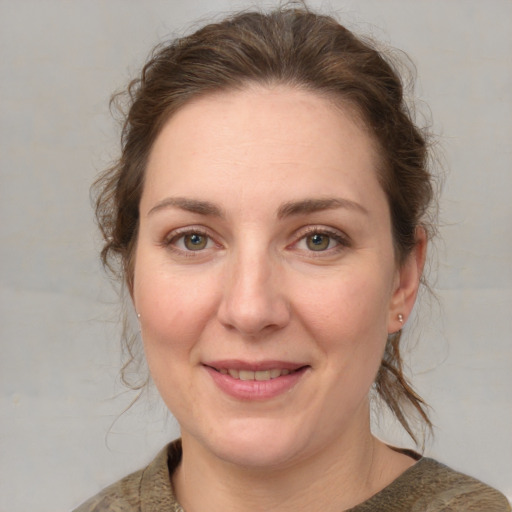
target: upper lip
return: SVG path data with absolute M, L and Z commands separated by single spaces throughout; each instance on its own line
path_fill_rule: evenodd
M 224 369 L 231 369 L 255 371 L 262 371 L 274 369 L 286 369 L 290 371 L 294 371 L 308 365 L 303 363 L 275 360 L 269 360 L 254 362 L 235 359 L 228 360 L 220 360 L 203 362 L 203 365 L 213 368 L 217 370 Z

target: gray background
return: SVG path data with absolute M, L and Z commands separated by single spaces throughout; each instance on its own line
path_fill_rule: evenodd
M 119 383 L 118 307 L 116 297 L 97 260 L 98 243 L 87 190 L 95 174 L 116 155 L 118 131 L 108 112 L 108 96 L 127 81 L 144 61 L 153 43 L 194 26 L 194 20 L 251 4 L 226 0 L 192 1 L 76 0 L 0 0 L 0 167 L 1 177 L 0 200 L 0 512 L 68 510 L 102 487 L 148 461 L 165 442 L 177 434 L 177 427 L 153 392 L 125 414 L 120 414 L 133 398 Z M 512 499 L 512 342 L 512 156 L 511 147 L 512 123 L 512 2 L 508 0 L 369 0 L 332 2 L 311 1 L 310 5 L 337 12 L 347 24 L 407 51 L 418 66 L 418 95 L 433 111 L 435 130 L 440 134 L 448 173 L 442 203 L 442 242 L 437 245 L 437 278 L 433 287 L 440 301 L 425 304 L 411 337 L 411 365 L 419 391 L 433 405 L 436 439 L 427 445 L 426 453 L 497 486 Z M 402 435 L 383 418 L 387 441 L 405 443 Z

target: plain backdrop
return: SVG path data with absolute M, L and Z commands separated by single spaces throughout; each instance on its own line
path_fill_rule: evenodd
M 170 36 L 183 34 L 218 13 L 252 5 L 228 0 L 107 0 L 0 0 L 0 307 L 0 512 L 69 510 L 104 486 L 147 463 L 166 442 L 178 435 L 178 427 L 154 393 L 144 396 L 130 411 L 121 414 L 133 398 L 119 383 L 120 354 L 117 298 L 98 261 L 99 244 L 89 199 L 89 186 L 96 174 L 116 156 L 119 131 L 108 110 L 109 95 L 136 74 L 154 44 Z M 423 306 L 411 335 L 409 363 L 418 389 L 433 407 L 435 439 L 427 444 L 425 453 L 496 486 L 512 499 L 512 148 L 512 2 L 508 0 L 376 0 L 313 2 L 309 5 L 337 15 L 349 26 L 408 52 L 418 69 L 417 97 L 431 108 L 435 132 L 439 133 L 447 175 L 441 204 L 442 242 L 438 242 L 434 290 L 439 300 Z M 389 442 L 406 443 L 405 437 L 384 418 L 382 434 Z

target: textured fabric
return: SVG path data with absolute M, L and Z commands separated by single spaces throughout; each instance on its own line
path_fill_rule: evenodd
M 178 440 L 164 448 L 158 455 L 146 468 L 131 474 L 110 486 L 77 508 L 74 512 L 184 512 L 174 496 L 170 476 L 181 460 L 181 442 Z
M 477 480 L 457 472 L 434 460 L 427 458 L 422 458 L 387 487 L 363 503 L 345 512 L 510 512 L 511 508 L 506 499 L 501 493 Z M 144 469 L 130 475 L 107 488 L 77 508 L 74 512 L 184 512 L 174 496 L 170 476 L 181 460 L 181 444 L 179 440 L 168 446 Z

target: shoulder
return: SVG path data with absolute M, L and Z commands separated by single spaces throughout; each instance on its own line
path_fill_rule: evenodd
M 131 474 L 111 485 L 78 507 L 74 512 L 128 512 L 156 510 L 177 512 L 181 510 L 174 496 L 171 481 L 171 475 L 181 459 L 181 443 L 177 441 L 165 447 L 147 467 Z
M 417 475 L 421 480 L 422 495 L 417 497 L 416 510 L 423 510 L 423 506 L 428 503 L 428 510 L 448 512 L 465 511 L 509 512 L 511 508 L 505 496 L 495 489 L 474 478 L 454 470 L 432 459 L 424 458 L 417 465 Z
M 476 479 L 454 470 L 441 463 L 429 458 L 422 458 L 387 487 L 362 504 L 354 508 L 352 512 L 369 512 L 378 510 L 380 512 L 397 512 L 401 511 L 416 512 L 510 512 L 511 508 L 505 496 L 495 489 Z
M 121 512 L 136 511 L 140 510 L 140 484 L 144 469 L 131 474 L 106 488 L 96 495 L 88 500 L 76 509 L 74 512 L 103 512 L 101 511 Z

